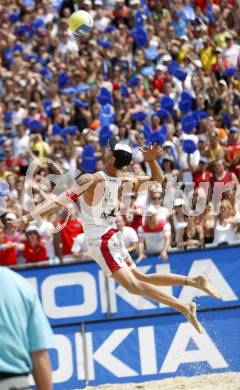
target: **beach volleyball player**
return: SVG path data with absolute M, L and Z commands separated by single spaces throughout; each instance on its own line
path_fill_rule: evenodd
M 144 274 L 140 272 L 131 258 L 122 241 L 121 234 L 117 229 L 116 222 L 116 217 L 118 210 L 118 200 L 123 188 L 123 181 L 129 180 L 125 177 L 123 180 L 123 168 L 131 165 L 132 153 L 130 147 L 125 144 L 118 143 L 116 138 L 112 137 L 109 142 L 109 146 L 105 154 L 103 171 L 92 174 L 84 174 L 79 177 L 72 189 L 62 194 L 54 201 L 50 200 L 40 205 L 32 212 L 12 222 L 15 227 L 20 227 L 27 224 L 32 220 L 42 215 L 48 215 L 61 205 L 66 205 L 70 200 L 79 202 L 89 253 L 107 275 L 112 277 L 130 293 L 146 297 L 174 308 L 181 313 L 189 320 L 200 334 L 204 331 L 196 316 L 196 306 L 194 302 L 186 304 L 174 297 L 163 292 L 159 286 L 186 285 L 201 289 L 215 298 L 219 298 L 218 294 L 204 275 L 192 278 L 174 274 Z M 151 145 L 141 150 L 145 160 L 149 165 L 151 172 L 151 177 L 128 179 L 133 180 L 136 187 L 140 187 L 143 181 L 151 180 L 160 183 L 165 179 L 156 159 L 161 151 L 160 146 Z

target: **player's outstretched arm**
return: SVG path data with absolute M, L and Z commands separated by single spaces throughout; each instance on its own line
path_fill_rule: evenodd
M 64 192 L 54 199 L 47 200 L 38 205 L 33 211 L 17 219 L 8 223 L 17 228 L 22 228 L 26 226 L 30 222 L 40 217 L 45 217 L 51 214 L 61 206 L 66 207 L 71 200 L 75 200 L 88 189 L 93 186 L 94 183 L 96 185 L 100 180 L 99 175 L 93 174 L 84 174 L 77 179 L 71 190 Z

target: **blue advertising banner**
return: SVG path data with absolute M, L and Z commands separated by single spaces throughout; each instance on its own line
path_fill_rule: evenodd
M 45 311 L 52 325 L 75 324 L 82 321 L 103 320 L 110 318 L 124 318 L 134 316 L 142 316 L 170 312 L 170 308 L 147 299 L 130 294 L 120 286 L 111 278 L 106 279 L 96 263 L 90 262 L 80 264 L 64 265 L 20 271 L 22 275 L 28 278 L 37 291 Z M 161 289 L 187 302 L 195 298 L 200 308 L 214 308 L 240 305 L 240 287 L 239 279 L 240 269 L 240 255 L 239 246 L 226 248 L 196 251 L 187 251 L 183 253 L 176 253 L 170 254 L 168 263 L 163 263 L 156 257 L 150 257 L 141 262 L 137 269 L 144 273 L 176 273 L 193 276 L 205 273 L 221 295 L 222 300 L 217 300 L 208 296 L 202 291 L 185 286 L 181 287 L 161 287 Z
M 99 271 L 99 267 L 93 262 L 85 264 L 66 265 L 43 268 L 39 268 L 20 271 L 21 275 L 27 278 L 37 292 L 44 309 L 46 315 L 47 315 L 51 325 L 69 324 L 87 320 L 102 320 L 107 319 L 107 306 L 106 279 L 102 272 Z
M 54 386 L 56 390 L 81 388 L 85 385 L 97 385 L 105 383 L 115 383 L 140 382 L 178 376 L 190 376 L 230 371 L 240 371 L 240 309 L 224 309 L 199 313 L 199 318 L 203 325 L 205 330 L 203 335 L 198 334 L 192 326 L 179 314 L 164 315 L 151 317 L 86 324 L 85 332 L 81 332 L 78 326 L 58 328 L 55 329 L 56 349 L 51 351 L 54 370 L 53 374 Z

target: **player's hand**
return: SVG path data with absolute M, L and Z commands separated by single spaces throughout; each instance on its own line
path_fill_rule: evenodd
M 162 250 L 159 257 L 160 258 L 164 261 L 167 261 L 168 260 L 168 256 L 167 251 L 163 250 Z
M 160 157 L 163 153 L 163 149 L 158 145 L 154 144 L 156 145 L 149 145 L 148 147 L 140 148 L 138 149 L 143 153 L 144 159 L 144 160 L 150 162 L 156 159 L 156 158 L 160 158 Z

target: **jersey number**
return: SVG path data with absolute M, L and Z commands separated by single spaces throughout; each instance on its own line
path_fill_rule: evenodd
M 115 211 L 116 211 L 114 207 L 109 214 L 107 214 L 104 212 L 102 212 L 101 217 L 101 218 L 106 219 L 109 217 L 116 217 Z

